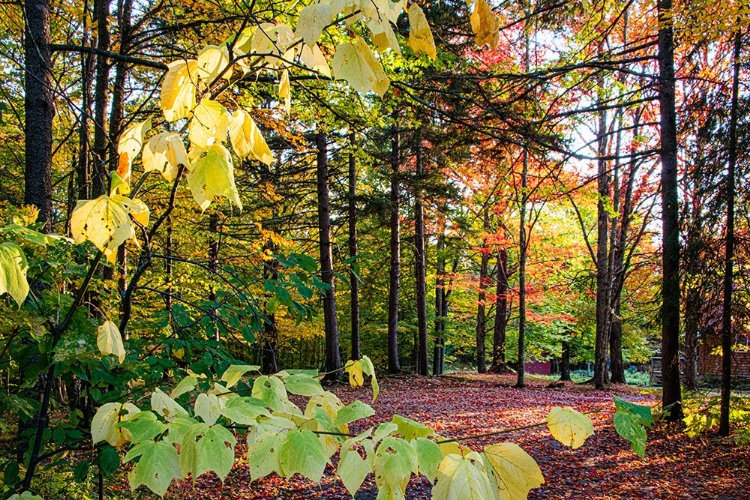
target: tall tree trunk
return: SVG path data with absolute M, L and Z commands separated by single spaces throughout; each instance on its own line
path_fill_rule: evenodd
M 125 86 L 126 81 L 130 68 L 129 64 L 123 61 L 118 61 L 116 64 L 109 123 L 110 146 L 109 158 L 117 158 L 117 147 L 121 133 L 124 129 L 123 122 L 124 116 Z M 118 16 L 118 22 L 120 38 L 120 43 L 119 54 L 123 55 L 127 55 L 130 50 L 132 28 L 131 24 L 133 0 L 124 0 L 119 3 Z
M 218 259 L 220 247 L 220 241 L 218 229 L 218 213 L 212 212 L 209 217 L 209 234 L 210 234 L 208 254 L 209 258 L 208 265 L 208 270 L 211 275 L 216 275 L 218 271 Z M 215 341 L 220 341 L 220 337 L 216 317 L 218 310 L 212 306 L 211 310 L 213 317 L 213 336 Z M 214 276 L 209 276 L 210 281 L 208 299 L 213 304 L 217 299 L 214 287 Z
M 523 155 L 522 186 L 520 204 L 519 243 L 519 314 L 518 337 L 518 366 L 516 387 L 521 388 L 525 387 L 525 339 L 526 317 L 526 271 L 527 245 L 526 210 L 528 179 L 528 152 L 524 149 Z M 527 47 L 527 60 L 528 58 L 528 45 Z
M 680 308 L 679 259 L 680 253 L 678 217 L 677 162 L 677 140 L 675 96 L 674 47 L 672 21 L 672 0 L 657 0 L 659 18 L 658 47 L 660 116 L 662 207 L 662 236 L 663 240 L 662 261 L 663 272 L 662 295 L 662 382 L 663 386 L 662 401 L 663 408 L 668 411 L 667 420 L 674 422 L 681 421 L 683 414 L 681 395 L 679 358 Z
M 444 220 L 439 220 L 437 241 L 436 248 L 436 273 L 435 296 L 435 344 L 433 352 L 433 375 L 439 375 L 443 373 L 442 359 L 444 346 L 445 319 L 445 312 L 444 314 L 446 300 L 445 279 L 445 231 Z
M 496 301 L 495 318 L 493 332 L 493 359 L 490 371 L 494 373 L 503 373 L 507 372 L 506 358 L 506 330 L 508 319 L 508 256 L 506 248 L 500 248 L 497 253 L 497 268 Z
M 730 433 L 730 410 L 732 354 L 732 302 L 733 268 L 735 238 L 734 229 L 735 207 L 735 175 L 737 155 L 738 94 L 742 33 L 739 27 L 734 39 L 734 57 L 728 152 L 728 164 L 726 186 L 727 212 L 725 254 L 725 268 L 723 288 L 722 337 L 722 369 L 720 419 L 720 435 L 727 437 Z
M 427 327 L 425 249 L 424 212 L 423 213 L 422 195 L 420 183 L 424 168 L 423 163 L 423 154 L 421 141 L 422 136 L 419 130 L 416 135 L 416 163 L 417 185 L 415 189 L 415 256 L 415 275 L 418 339 L 417 373 L 424 376 L 429 375 L 428 342 Z
M 274 312 L 270 312 L 267 308 L 267 299 L 264 305 L 265 318 L 261 339 L 261 370 L 263 374 L 271 374 L 279 371 L 277 360 L 278 331 Z M 273 257 L 264 261 L 263 270 L 263 274 L 264 280 L 278 280 L 278 269 L 279 263 L 277 258 Z M 264 254 L 273 253 L 276 251 L 276 245 L 268 238 L 263 246 Z
M 489 255 L 485 240 L 482 246 L 480 268 L 478 297 L 476 337 L 477 373 L 486 373 L 487 370 L 486 365 L 485 345 L 486 331 L 486 290 L 488 279 Z
M 607 120 L 606 111 L 602 110 L 599 114 L 598 143 L 598 197 L 597 225 L 596 282 L 596 326 L 594 376 L 594 384 L 597 389 L 602 389 L 608 384 L 607 355 L 607 349 L 609 337 L 610 317 L 610 297 L 609 288 L 610 282 L 608 270 L 608 255 L 609 223 L 610 217 L 608 208 L 609 192 L 609 177 L 607 161 L 602 158 L 606 155 L 608 147 L 607 140 Z
M 571 381 L 570 364 L 570 342 L 566 340 L 562 342 L 562 348 L 560 370 L 560 381 Z
M 50 0 L 24 0 L 25 22 L 24 46 L 25 54 L 25 71 L 24 75 L 25 95 L 25 186 L 24 203 L 35 206 L 39 210 L 38 221 L 43 222 L 45 231 L 51 231 L 52 225 L 51 167 L 52 163 L 52 124 L 55 113 L 55 107 L 51 84 L 50 21 Z
M 92 199 L 106 193 L 109 185 L 109 174 L 107 166 L 108 144 L 108 127 L 106 114 L 109 98 L 109 76 L 110 66 L 106 56 L 99 54 L 96 58 L 96 67 L 94 97 L 94 148 L 93 152 L 94 158 L 92 176 Z M 108 51 L 110 47 L 109 16 L 110 0 L 94 0 L 94 7 L 97 29 L 97 43 L 96 48 L 101 51 Z
M 394 111 L 393 118 L 393 127 L 391 131 L 391 182 L 390 201 L 391 205 L 390 226 L 390 275 L 388 317 L 388 373 L 397 373 L 401 370 L 398 349 L 398 326 L 400 279 L 400 232 L 399 207 L 400 203 L 399 186 L 400 147 L 399 143 L 398 114 Z
M 317 179 L 318 215 L 320 243 L 321 280 L 329 286 L 324 295 L 325 349 L 325 379 L 334 380 L 340 376 L 342 367 L 339 346 L 334 276 L 332 262 L 331 227 L 330 216 L 327 136 L 320 132 L 316 135 L 317 157 Z
M 355 145 L 355 135 L 352 131 L 349 136 L 350 146 L 352 150 L 349 156 L 348 187 L 349 192 L 348 219 L 349 238 L 348 242 L 350 259 L 357 259 L 358 252 L 357 229 L 356 184 L 356 158 L 354 149 Z M 351 360 L 357 360 L 361 357 L 360 348 L 360 323 L 359 288 L 359 279 L 355 271 L 358 267 L 353 260 L 351 264 L 352 268 L 350 273 L 351 291 Z
M 165 256 L 165 279 L 166 283 L 165 308 L 169 315 L 169 321 L 171 326 L 173 320 L 172 313 L 172 298 L 173 288 L 172 284 L 173 270 L 173 264 L 172 255 L 174 254 L 173 241 L 173 229 L 172 218 L 170 214 L 167 219 L 166 223 L 167 227 L 166 233 Z
M 78 199 L 91 199 L 91 169 L 89 144 L 90 138 L 90 117 L 92 112 L 91 107 L 91 86 L 93 75 L 93 67 L 94 57 L 90 54 L 81 53 L 81 108 L 79 132 L 79 150 L 77 168 L 76 172 Z M 89 43 L 89 2 L 84 0 L 81 46 L 87 48 Z

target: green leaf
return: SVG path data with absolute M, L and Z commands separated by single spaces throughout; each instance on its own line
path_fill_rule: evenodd
M 228 401 L 221 410 L 222 414 L 234 422 L 241 425 L 252 425 L 257 424 L 257 418 L 260 416 L 271 416 L 266 407 L 265 402 L 257 398 L 239 397 Z
M 311 430 L 295 430 L 288 431 L 287 438 L 280 449 L 279 461 L 285 475 L 288 477 L 295 473 L 299 473 L 306 477 L 312 481 L 317 482 L 321 480 L 328 458 L 328 456 L 322 444 L 316 435 Z
M 620 436 L 629 441 L 634 452 L 642 459 L 645 455 L 645 451 L 647 436 L 645 429 L 640 422 L 640 417 L 628 411 L 617 411 L 614 416 L 614 423 L 616 431 Z
M 418 472 L 418 460 L 416 451 L 406 440 L 390 436 L 383 439 L 377 449 L 373 463 L 376 485 L 388 494 L 394 493 L 403 495 L 411 474 Z
M 426 438 L 418 438 L 410 443 L 417 453 L 418 461 L 419 473 L 427 477 L 433 485 L 437 476 L 439 467 L 444 458 L 444 455 L 438 444 Z
M 516 444 L 512 443 L 501 443 L 486 447 L 483 453 L 494 477 L 499 493 L 500 500 L 526 499 L 531 489 L 540 487 L 545 481 L 540 469 L 535 460 Z
M 152 412 L 146 411 L 138 413 L 127 420 L 119 424 L 119 427 L 127 430 L 132 434 L 131 441 L 134 445 L 143 441 L 151 440 L 163 432 L 165 428 L 164 424 L 158 420 L 156 415 Z
M 365 458 L 362 458 L 359 452 L 352 447 L 355 441 L 351 439 L 344 442 L 341 449 L 339 464 L 337 469 L 337 473 L 350 494 L 354 495 L 372 469 L 372 456 L 368 454 Z
M 213 144 L 207 149 L 206 153 L 196 161 L 188 175 L 188 185 L 196 202 L 205 211 L 216 196 L 225 197 L 242 211 L 242 204 L 235 184 L 233 163 L 229 152 L 222 144 Z
M 325 392 L 316 376 L 312 377 L 308 375 L 299 373 L 299 374 L 290 375 L 283 380 L 287 391 L 292 394 L 310 397 L 322 394 Z
M 246 373 L 260 370 L 260 367 L 256 365 L 230 365 L 225 371 L 222 376 L 220 380 L 226 383 L 226 387 L 229 388 L 233 387 Z
M 287 433 L 264 433 L 256 442 L 249 444 L 247 455 L 251 478 L 256 479 L 263 477 L 275 472 L 283 477 L 283 470 L 280 464 L 279 457 L 281 448 L 287 437 Z
M 121 334 L 118 327 L 113 322 L 108 320 L 98 327 L 97 334 L 97 345 L 102 355 L 105 356 L 111 354 L 115 355 L 121 364 L 124 360 L 126 355 Z
M 283 411 L 288 401 L 287 393 L 284 384 L 278 377 L 259 376 L 254 382 L 251 395 L 264 401 L 268 407 L 278 411 Z
M 158 388 L 151 394 L 151 409 L 167 421 L 171 420 L 177 416 L 187 416 L 188 412 L 170 397 Z
M 105 446 L 100 450 L 99 457 L 99 465 L 103 475 L 106 477 L 112 476 L 116 472 L 120 465 L 120 458 L 116 449 L 111 446 Z
M 208 426 L 204 423 L 195 423 L 188 428 L 184 433 L 180 442 L 180 452 L 179 456 L 180 472 L 183 478 L 191 474 L 194 480 L 197 476 L 196 472 L 198 459 L 197 442 L 197 438 L 202 435 L 208 430 Z
M 368 356 L 362 356 L 361 360 L 363 373 L 367 375 L 371 376 L 371 385 L 373 392 L 373 397 L 372 402 L 374 403 L 379 393 L 379 385 L 376 377 L 374 365 Z
M 384 422 L 379 424 L 375 431 L 373 435 L 373 441 L 377 443 L 386 437 L 390 435 L 398 430 L 398 426 L 392 422 Z
M 432 490 L 432 497 L 436 500 L 480 500 L 496 498 L 489 478 L 483 467 L 479 466 L 470 458 L 454 454 L 450 454 L 444 457 L 439 466 L 437 474 L 437 483 Z
M 420 437 L 427 437 L 435 435 L 435 431 L 431 428 L 425 425 L 408 418 L 398 415 L 394 415 L 392 420 L 398 427 L 398 433 L 408 442 Z
M 131 489 L 135 490 L 139 485 L 145 485 L 152 491 L 161 496 L 165 494 L 172 480 L 180 477 L 180 465 L 177 451 L 173 445 L 163 441 L 157 442 L 147 441 L 135 446 L 126 456 L 124 461 L 127 462 L 139 456 L 139 461 L 132 472 L 128 476 Z
M 648 427 L 652 426 L 654 423 L 652 412 L 652 408 L 650 406 L 637 404 L 626 401 L 615 396 L 614 399 L 617 411 L 627 411 L 638 417 L 639 423 Z
M 19 473 L 20 469 L 18 461 L 14 460 L 10 460 L 5 467 L 3 471 L 3 482 L 7 485 L 12 486 L 18 481 L 19 477 Z
M 19 306 L 23 303 L 29 292 L 29 287 L 26 275 L 28 268 L 27 261 L 23 252 L 19 246 L 11 242 L 5 242 L 0 245 L 0 294 L 4 293 L 8 293 Z
M 547 416 L 547 425 L 553 437 L 565 445 L 575 449 L 583 445 L 583 444 L 588 437 L 594 434 L 593 424 L 587 416 L 569 407 L 562 408 L 554 406 Z
M 10 496 L 8 500 L 44 500 L 43 497 L 34 494 L 28 491 L 24 491 L 23 493 L 19 494 L 14 494 Z
M 172 391 L 170 394 L 171 398 L 175 399 L 181 395 L 191 391 L 196 387 L 197 381 L 196 377 L 189 375 L 182 379 Z
M 333 426 L 338 427 L 363 418 L 366 418 L 375 414 L 375 412 L 372 407 L 362 402 L 356 400 L 340 409 L 333 420 Z
M 82 482 L 86 480 L 90 467 L 90 462 L 87 460 L 83 460 L 74 466 L 73 477 L 74 481 L 78 482 Z
M 194 412 L 195 416 L 200 417 L 206 424 L 210 426 L 214 425 L 217 420 L 221 415 L 221 406 L 218 397 L 214 394 L 210 394 L 200 393 L 196 399 L 194 407 Z
M 231 470 L 234 462 L 234 447 L 236 444 L 236 440 L 233 434 L 227 429 L 220 425 L 212 425 L 197 444 L 197 461 L 195 473 L 195 477 L 212 470 L 217 474 L 222 482 Z

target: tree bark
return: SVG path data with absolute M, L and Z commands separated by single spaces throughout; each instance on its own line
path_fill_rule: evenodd
M 560 381 L 571 381 L 570 364 L 570 344 L 567 340 L 562 342 L 562 349 L 560 369 Z
M 24 0 L 25 19 L 24 47 L 25 55 L 25 71 L 24 75 L 25 95 L 25 186 L 24 203 L 35 206 L 39 210 L 38 221 L 44 223 L 43 230 L 49 232 L 52 228 L 51 168 L 52 164 L 52 124 L 55 113 L 55 107 L 51 84 L 50 27 L 50 0 Z
M 356 159 L 354 150 L 355 142 L 355 134 L 350 132 L 349 139 L 352 150 L 349 155 L 348 188 L 349 203 L 348 208 L 348 219 L 349 239 L 348 241 L 349 253 L 351 259 L 356 259 L 358 252 L 357 229 L 356 183 Z M 360 348 L 360 317 L 359 294 L 359 279 L 355 271 L 358 267 L 353 260 L 351 263 L 352 269 L 350 273 L 351 291 L 351 360 L 357 360 L 361 357 Z
M 415 260 L 415 278 L 418 333 L 418 344 L 417 373 L 424 376 L 429 375 L 428 342 L 427 327 L 425 251 L 424 217 L 420 179 L 423 173 L 423 154 L 421 142 L 421 133 L 417 131 L 416 138 L 417 142 L 416 149 L 416 163 L 417 185 L 415 189 L 415 250 L 414 254 Z
M 394 112 L 393 127 L 391 131 L 391 182 L 390 201 L 391 205 L 390 226 L 390 275 L 388 315 L 388 373 L 397 373 L 401 371 L 398 349 L 398 327 L 400 280 L 400 233 L 399 206 L 400 202 L 399 189 L 399 178 L 400 152 L 398 122 L 398 115 Z
M 662 381 L 663 385 L 662 404 L 666 412 L 668 421 L 677 422 L 681 420 L 683 415 L 680 381 L 679 350 L 680 308 L 679 258 L 680 252 L 678 218 L 677 161 L 677 140 L 675 96 L 674 47 L 672 21 L 672 0 L 658 0 L 657 4 L 659 15 L 658 48 L 661 156 L 662 212 L 662 236 L 663 240 L 662 261 L 663 282 L 662 287 Z
M 445 286 L 445 233 L 444 220 L 439 220 L 436 248 L 436 273 L 435 296 L 435 344 L 433 352 L 433 375 L 439 375 L 443 373 L 442 359 L 444 347 L 446 293 Z
M 496 301 L 495 318 L 493 332 L 493 359 L 490 371 L 494 373 L 504 373 L 508 371 L 506 363 L 506 330 L 508 319 L 508 256 L 506 248 L 500 248 L 497 253 L 497 268 Z
M 485 240 L 481 250 L 481 256 L 479 281 L 476 334 L 476 343 L 477 369 L 478 373 L 486 373 L 485 345 L 486 331 L 486 290 L 488 278 L 489 259 L 489 255 Z
M 525 339 L 526 317 L 526 272 L 527 246 L 526 209 L 528 181 L 528 153 L 525 149 L 523 152 L 522 185 L 520 200 L 519 241 L 519 313 L 518 336 L 518 366 L 516 387 L 521 388 L 525 388 Z M 527 41 L 527 67 L 528 65 L 528 39 Z
M 93 154 L 94 158 L 92 176 L 92 198 L 106 194 L 109 184 L 109 174 L 107 166 L 108 146 L 108 126 L 106 113 L 109 100 L 109 76 L 110 66 L 105 55 L 96 55 L 96 66 L 94 96 L 94 141 Z M 108 52 L 110 43 L 109 20 L 109 0 L 95 0 L 94 5 L 95 16 L 97 25 L 97 48 Z
M 264 304 L 264 310 L 266 318 L 264 322 L 261 340 L 261 369 L 263 374 L 271 374 L 279 371 L 277 360 L 278 331 L 276 323 L 275 314 L 267 309 L 267 300 Z M 263 270 L 264 280 L 278 280 L 278 268 L 279 264 L 278 260 L 274 257 L 264 261 Z M 264 245 L 264 253 L 268 252 L 272 253 L 276 251 L 274 243 L 268 238 Z
M 610 332 L 610 280 L 608 270 L 609 211 L 608 206 L 610 181 L 606 160 L 602 159 L 607 153 L 607 120 L 606 111 L 602 110 L 599 114 L 598 143 L 598 166 L 597 179 L 598 189 L 597 220 L 596 285 L 597 289 L 596 298 L 596 326 L 594 370 L 594 384 L 597 389 L 602 389 L 608 384 L 607 351 Z
M 335 295 L 335 287 L 332 260 L 331 229 L 330 214 L 328 157 L 327 138 L 324 133 L 319 132 L 316 136 L 317 156 L 317 184 L 318 206 L 318 220 L 320 239 L 321 280 L 330 286 L 325 292 L 323 304 L 325 328 L 325 380 L 333 380 L 339 378 L 342 366 L 339 345 L 337 315 Z
M 720 419 L 720 436 L 730 436 L 730 410 L 732 355 L 732 304 L 733 266 L 735 239 L 734 227 L 735 209 L 735 175 L 737 156 L 738 91 L 739 83 L 740 60 L 742 41 L 742 34 L 739 28 L 734 38 L 734 57 L 728 152 L 728 164 L 726 186 L 727 212 L 725 254 L 725 268 L 723 288 L 722 327 L 722 369 Z
M 214 212 L 209 215 L 209 236 L 210 234 L 208 254 L 209 258 L 208 265 L 208 270 L 211 275 L 209 278 L 210 281 L 209 288 L 208 300 L 214 303 L 217 299 L 213 283 L 214 277 L 218 271 L 218 260 L 220 245 L 220 240 L 218 232 L 218 213 Z M 215 341 L 220 341 L 220 337 L 215 315 L 219 310 L 215 308 L 211 309 L 214 316 L 213 321 L 213 336 Z

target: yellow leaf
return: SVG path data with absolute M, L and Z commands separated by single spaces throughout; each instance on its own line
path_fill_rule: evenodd
M 107 255 L 111 255 L 118 246 L 129 239 L 135 239 L 135 229 L 130 216 L 143 226 L 148 226 L 149 211 L 145 204 L 137 199 L 131 199 L 121 195 L 108 196 L 104 195 L 92 200 L 80 200 L 71 217 L 71 232 L 75 242 L 90 241 Z
M 380 63 L 375 57 L 367 45 L 362 39 L 357 39 L 356 47 L 362 59 L 367 65 L 373 73 L 375 80 L 372 90 L 382 98 L 390 85 L 390 81 Z
M 189 124 L 189 139 L 191 143 L 203 148 L 225 141 L 227 133 L 227 127 L 228 113 L 225 107 L 216 101 L 208 99 L 204 99 L 195 109 Z
M 107 355 L 112 354 L 116 356 L 121 364 L 124 360 L 126 355 L 121 334 L 118 328 L 113 322 L 108 320 L 98 327 L 97 340 L 97 345 L 102 355 Z
M 223 196 L 242 209 L 242 205 L 235 185 L 232 160 L 229 152 L 223 145 L 215 144 L 207 149 L 206 154 L 199 158 L 188 175 L 188 185 L 196 201 L 202 210 L 206 209 L 216 196 Z
M 251 52 L 265 57 L 266 63 L 272 68 L 279 65 L 281 56 L 295 39 L 294 32 L 287 26 L 283 24 L 275 25 L 271 23 L 261 23 L 256 30 L 251 41 Z
M 223 71 L 229 63 L 229 55 L 226 47 L 220 47 L 213 45 L 207 45 L 200 53 L 197 60 L 198 77 L 202 80 L 210 83 Z M 231 69 L 222 74 L 222 78 L 229 80 L 231 77 Z
M 128 419 L 141 411 L 136 406 L 130 403 L 121 404 L 114 402 L 102 405 L 97 411 L 91 422 L 91 426 L 92 440 L 94 444 L 101 441 L 105 441 L 114 447 L 118 447 L 130 441 L 130 432 L 124 429 L 118 428 L 119 423 Z
M 291 96 L 290 89 L 289 72 L 286 68 L 282 73 L 279 88 L 279 98 L 285 100 L 285 106 L 287 114 L 289 113 L 290 109 L 290 100 Z
M 346 80 L 356 91 L 365 94 L 373 90 L 382 97 L 390 82 L 380 64 L 370 51 L 364 41 L 358 39 L 355 44 L 345 43 L 338 45 L 333 60 L 333 67 L 335 78 Z
M 470 18 L 472 29 L 476 36 L 475 41 L 476 45 L 481 47 L 487 43 L 492 50 L 497 46 L 499 39 L 499 21 L 496 15 L 492 11 L 486 0 L 476 0 L 475 6 Z
M 389 22 L 377 22 L 371 21 L 367 23 L 371 33 L 371 37 L 374 45 L 380 53 L 390 48 L 400 55 L 401 54 L 400 44 Z
M 169 62 L 169 69 L 164 79 L 161 90 L 161 100 L 160 105 L 167 121 L 172 122 L 182 118 L 186 118 L 195 106 L 196 102 L 195 91 L 196 93 L 195 83 L 198 77 L 197 72 L 197 61 L 193 60 Z
M 331 20 L 331 5 L 324 3 L 314 3 L 302 9 L 299 16 L 296 35 L 302 37 L 305 42 L 310 45 L 316 43 L 325 28 Z
M 145 139 L 145 134 L 151 129 L 151 118 L 144 121 L 134 124 L 129 127 L 121 134 L 118 145 L 119 164 L 118 169 L 118 173 L 125 183 L 129 185 L 132 162 L 141 151 L 143 147 Z
M 28 264 L 23 250 L 17 245 L 11 242 L 0 243 L 0 295 L 8 293 L 20 307 L 28 295 L 29 291 L 29 286 L 27 278 Z
M 231 117 L 228 124 L 231 143 L 235 152 L 240 159 L 251 157 L 269 165 L 273 162 L 273 156 L 266 142 L 253 119 L 246 111 L 239 109 Z
M 489 446 L 483 451 L 486 461 L 486 465 L 490 466 L 499 494 L 500 500 L 519 500 L 526 499 L 530 490 L 541 486 L 545 481 L 538 465 L 533 458 L 517 445 L 513 443 L 502 443 Z
M 153 412 L 161 416 L 166 420 L 171 421 L 176 415 L 188 415 L 187 411 L 174 400 L 158 388 L 151 394 L 151 408 Z
M 190 167 L 190 161 L 181 138 L 176 132 L 163 132 L 150 139 L 143 151 L 142 162 L 144 167 L 144 171 L 148 172 L 154 170 L 162 173 L 165 179 L 172 181 L 176 176 L 180 164 Z
M 470 458 L 455 454 L 451 454 L 444 457 L 440 463 L 437 474 L 437 482 L 432 490 L 432 498 L 436 500 L 482 500 L 496 498 L 489 478 L 481 463 L 476 463 Z
M 317 44 L 307 45 L 306 43 L 302 48 L 300 56 L 301 62 L 313 70 L 330 78 L 331 72 L 325 57 Z
M 364 381 L 362 365 L 359 360 L 349 360 L 346 364 L 344 369 L 349 375 L 349 379 L 351 387 L 360 387 L 364 385 Z
M 553 437 L 565 445 L 575 449 L 581 446 L 589 436 L 594 434 L 593 424 L 587 416 L 569 407 L 562 408 L 558 407 L 553 407 L 547 417 L 547 421 L 548 427 Z
M 422 9 L 416 3 L 412 3 L 408 10 L 408 14 L 410 27 L 409 45 L 416 54 L 420 51 L 425 52 L 431 59 L 435 59 L 437 54 L 434 39 L 425 15 Z

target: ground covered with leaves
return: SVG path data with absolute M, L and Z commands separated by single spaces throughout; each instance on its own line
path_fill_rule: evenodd
M 563 387 L 548 387 L 549 381 L 530 378 L 528 388 L 521 390 L 513 388 L 514 378 L 489 375 L 452 375 L 435 378 L 400 377 L 381 380 L 381 394 L 373 406 L 376 412 L 361 428 L 388 420 L 396 413 L 432 426 L 442 436 L 453 437 L 475 436 L 543 422 L 550 409 L 556 406 L 570 406 L 581 412 L 590 412 L 596 433 L 578 450 L 569 450 L 553 439 L 545 426 L 519 430 L 507 434 L 470 439 L 461 442 L 476 449 L 492 443 L 514 441 L 538 461 L 545 478 L 545 485 L 531 492 L 529 498 L 560 499 L 564 498 L 587 499 L 637 498 L 644 499 L 745 499 L 750 497 L 750 446 L 741 447 L 710 432 L 702 437 L 691 439 L 677 429 L 658 422 L 649 432 L 645 458 L 641 459 L 633 453 L 628 442 L 618 436 L 611 422 L 615 410 L 613 395 L 642 404 L 657 404 L 656 393 L 625 387 L 596 392 L 588 386 L 568 383 Z M 251 481 L 247 465 L 238 462 L 223 484 L 214 476 L 205 473 L 195 484 L 184 482 L 173 484 L 167 499 L 228 499 L 263 500 L 278 499 L 299 500 L 312 498 L 339 499 L 351 498 L 329 465 L 321 484 L 314 484 L 298 475 L 285 480 L 274 476 Z M 406 493 L 409 499 L 428 499 L 431 485 L 425 478 L 413 478 Z M 345 403 L 358 399 L 369 401 L 369 392 L 341 387 L 333 390 Z M 374 500 L 377 492 L 371 475 L 356 495 L 355 500 Z

